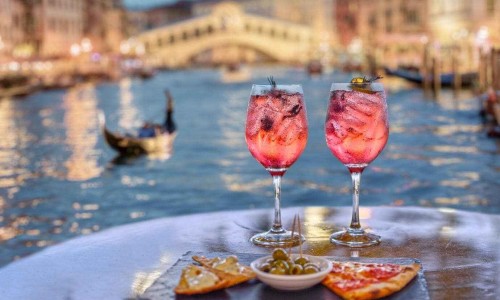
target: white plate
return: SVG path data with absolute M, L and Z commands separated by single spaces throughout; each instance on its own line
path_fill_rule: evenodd
M 289 291 L 306 289 L 315 285 L 321 282 L 332 269 L 332 262 L 325 258 L 317 256 L 303 255 L 303 256 L 308 258 L 311 262 L 317 264 L 320 268 L 320 272 L 311 274 L 297 275 L 277 275 L 268 273 L 260 270 L 259 267 L 268 259 L 273 257 L 271 256 L 267 256 L 254 260 L 250 265 L 253 270 L 256 274 L 258 279 L 264 283 L 276 289 Z M 292 260 L 296 259 L 299 255 L 292 255 Z

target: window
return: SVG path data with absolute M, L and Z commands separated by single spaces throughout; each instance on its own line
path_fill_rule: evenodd
M 49 30 L 54 31 L 56 30 L 56 27 L 55 20 L 51 18 L 48 20 L 48 24 Z
M 410 24 L 418 24 L 419 22 L 418 14 L 417 11 L 413 10 L 410 10 L 406 12 L 406 21 Z
M 488 15 L 491 16 L 494 14 L 495 8 L 495 0 L 486 0 L 486 7 Z

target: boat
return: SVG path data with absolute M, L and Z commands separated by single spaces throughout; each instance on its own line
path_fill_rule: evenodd
M 487 130 L 487 135 L 490 137 L 500 137 L 500 90 L 496 90 L 492 87 L 489 87 L 487 91 L 479 95 L 478 99 L 481 105 L 481 108 L 479 113 L 483 120 Z
M 19 97 L 28 95 L 34 91 L 36 86 L 32 82 L 29 77 L 18 75 L 13 76 L 7 76 L 0 79 L 0 99 L 5 98 L 15 97 Z
M 227 83 L 231 83 L 244 82 L 249 80 L 251 76 L 249 69 L 239 64 L 234 63 L 223 67 L 221 73 L 221 78 L 222 82 Z
M 424 82 L 424 77 L 418 70 L 407 68 L 402 68 L 390 69 L 392 68 L 384 68 L 386 74 L 392 76 L 399 77 L 411 82 L 420 84 Z M 477 72 L 468 72 L 460 74 L 461 86 L 469 86 L 473 84 L 477 80 L 478 76 Z M 441 86 L 453 86 L 456 74 L 452 73 L 444 73 L 440 75 Z M 432 74 L 428 81 L 430 82 L 434 81 L 433 80 Z
M 157 124 L 145 123 L 138 131 L 135 135 L 129 134 L 125 134 L 113 132 L 106 127 L 104 113 L 99 114 L 100 123 L 104 138 L 110 147 L 122 155 L 140 155 L 144 154 L 162 157 L 168 156 L 172 153 L 173 147 L 173 143 L 177 134 L 176 129 L 176 125 L 173 119 L 173 100 L 169 92 L 165 91 L 167 98 L 167 106 L 165 120 L 163 124 Z
M 135 76 L 136 76 L 142 79 L 148 79 L 152 77 L 156 74 L 156 70 L 152 68 L 148 67 L 145 67 L 140 69 L 135 72 Z
M 320 61 L 318 60 L 312 60 L 307 64 L 306 69 L 307 73 L 311 76 L 317 75 L 321 75 L 323 72 L 323 67 Z

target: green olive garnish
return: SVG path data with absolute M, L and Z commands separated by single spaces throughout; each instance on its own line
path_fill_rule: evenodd
M 277 248 L 273 251 L 272 255 L 273 259 L 278 260 L 289 260 L 289 259 L 288 255 L 284 249 L 280 248 Z
M 289 274 L 292 275 L 298 275 L 303 274 L 303 267 L 299 264 L 292 264 L 289 269 Z
M 309 274 L 318 273 L 320 271 L 320 267 L 312 263 L 309 263 L 304 265 L 304 274 Z
M 305 264 L 310 262 L 309 259 L 303 256 L 301 257 L 296 258 L 294 262 L 296 264 L 300 264 L 298 265 L 304 266 Z
M 272 268 L 271 269 L 269 273 L 271 274 L 280 275 L 285 275 L 287 274 L 287 270 L 283 268 L 278 267 L 274 267 Z
M 375 93 L 376 92 L 372 90 L 371 83 L 377 80 L 382 78 L 381 76 L 377 76 L 377 77 L 370 79 L 365 78 L 367 77 L 356 77 L 351 80 L 351 82 L 350 87 L 355 91 L 371 94 Z

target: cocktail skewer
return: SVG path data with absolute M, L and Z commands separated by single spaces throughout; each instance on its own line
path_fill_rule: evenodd
M 301 234 L 301 229 L 300 216 L 298 215 L 297 214 L 298 231 L 299 237 L 303 236 Z M 303 239 L 299 238 L 299 251 L 300 257 L 301 259 L 303 255 L 302 246 L 302 240 Z
M 295 232 L 295 228 L 297 215 L 295 215 L 293 221 L 292 226 L 292 230 L 291 235 L 293 239 L 293 237 Z M 288 256 L 291 257 L 292 246 L 291 244 L 288 250 Z

